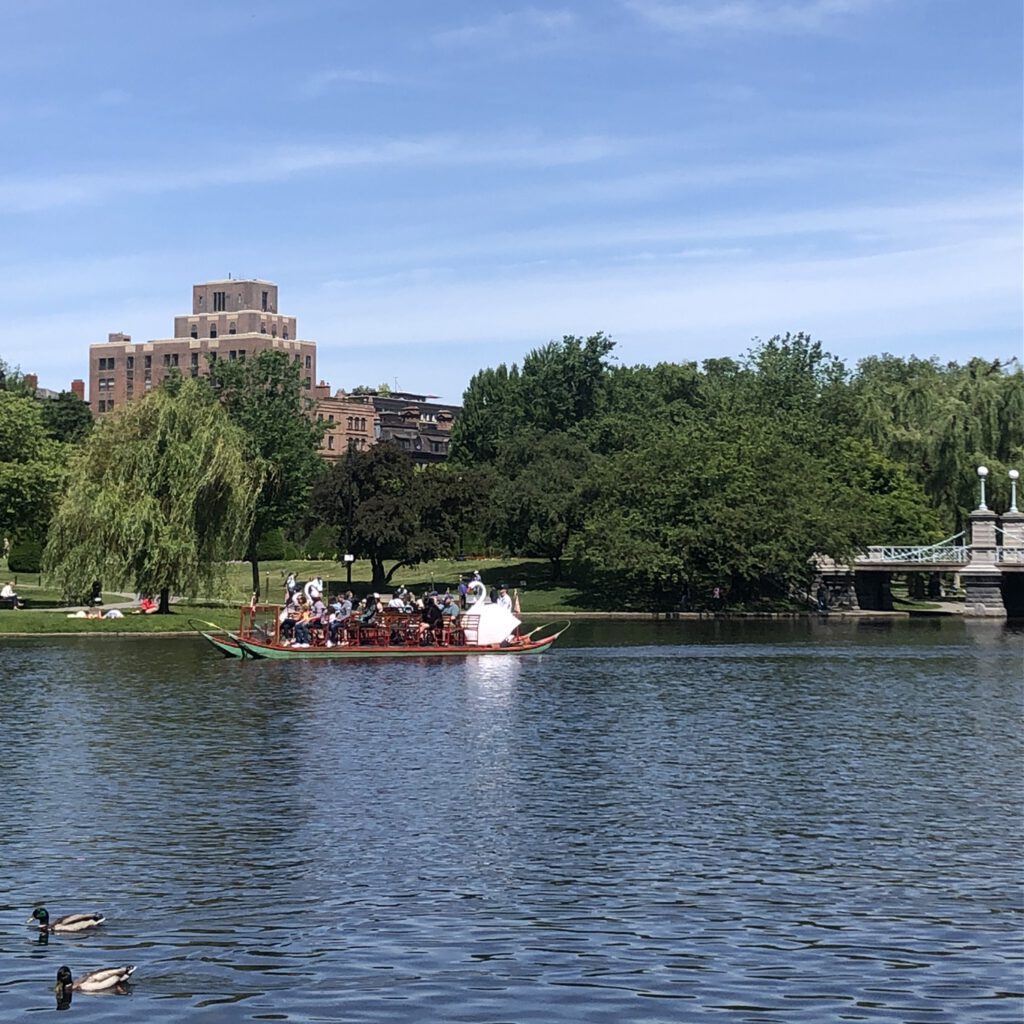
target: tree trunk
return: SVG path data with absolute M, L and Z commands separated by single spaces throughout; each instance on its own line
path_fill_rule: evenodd
M 259 601 L 261 594 L 260 587 L 259 564 L 257 557 L 254 554 L 249 560 L 251 564 L 252 574 L 252 589 L 255 596 L 255 600 Z
M 159 601 L 158 614 L 170 614 L 169 588 L 162 588 L 159 595 Z
M 386 582 L 383 559 L 371 558 L 372 575 L 371 588 L 372 592 L 379 592 L 383 590 Z

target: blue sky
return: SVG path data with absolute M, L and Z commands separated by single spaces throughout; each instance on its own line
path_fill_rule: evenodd
M 553 338 L 606 331 L 624 365 L 742 355 L 755 338 L 804 329 L 849 363 L 880 352 L 957 359 L 1022 355 L 1022 29 L 1020 0 L 603 0 L 521 3 L 310 0 L 183 0 L 161 5 L 108 0 L 0 0 L 0 128 L 7 143 L 0 151 L 0 292 L 7 319 L 0 356 L 57 389 L 87 371 L 87 345 L 121 329 L 138 340 L 170 336 L 174 315 L 189 311 L 192 283 L 228 276 L 260 277 L 280 284 L 280 306 L 318 346 L 320 375 L 336 387 L 384 383 L 457 401 L 477 368 L 515 361 Z

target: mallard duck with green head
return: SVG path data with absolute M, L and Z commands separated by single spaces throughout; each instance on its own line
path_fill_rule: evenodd
M 92 992 L 99 992 L 115 989 L 126 984 L 136 970 L 136 965 L 125 965 L 119 967 L 95 970 L 73 980 L 71 969 L 66 966 L 59 967 L 55 989 L 58 1001 L 69 1000 L 73 991 Z
M 55 933 L 72 933 L 85 931 L 99 926 L 105 921 L 105 917 L 100 913 L 78 914 L 70 914 L 51 920 L 48 912 L 45 907 L 36 907 L 26 924 L 38 927 L 40 931 Z

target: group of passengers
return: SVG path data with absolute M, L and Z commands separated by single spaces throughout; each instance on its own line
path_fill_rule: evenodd
M 278 617 L 281 643 L 302 648 L 318 643 L 330 648 L 342 642 L 360 642 L 372 637 L 374 641 L 392 644 L 442 644 L 463 642 L 458 625 L 461 608 L 457 597 L 449 592 L 428 591 L 418 598 L 406 588 L 399 588 L 385 606 L 379 593 L 371 593 L 357 603 L 351 590 L 325 598 L 322 580 L 315 579 L 300 588 L 293 576 L 289 576 L 285 606 Z

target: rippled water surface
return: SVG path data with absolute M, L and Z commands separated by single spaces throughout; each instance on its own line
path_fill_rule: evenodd
M 3 641 L 0 651 L 0 1018 L 55 1009 L 52 982 L 64 962 L 75 972 L 127 962 L 140 965 L 129 995 L 76 995 L 69 1011 L 96 1020 L 266 1020 L 380 1022 L 620 1022 L 741 1021 L 1020 1022 L 1022 1018 L 1022 634 L 1002 625 L 927 623 L 576 625 L 550 654 L 535 658 L 325 665 L 229 662 L 192 640 L 102 639 Z M 23 921 L 40 901 L 56 914 L 99 908 L 109 919 L 98 933 L 38 943 Z

